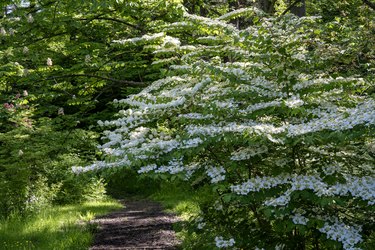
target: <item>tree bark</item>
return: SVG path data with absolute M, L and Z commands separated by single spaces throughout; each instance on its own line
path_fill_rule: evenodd
M 258 4 L 259 4 L 260 9 L 261 9 L 265 12 L 271 14 L 273 14 L 275 10 L 274 8 L 275 2 L 275 0 L 259 0 Z
M 370 2 L 370 0 L 363 0 L 364 3 L 368 6 L 374 10 L 375 10 L 375 3 Z
M 291 8 L 290 12 L 297 16 L 302 17 L 306 15 L 306 9 L 305 0 L 299 0 L 297 4 L 294 4 Z M 293 4 L 292 1 L 288 1 L 292 4 Z

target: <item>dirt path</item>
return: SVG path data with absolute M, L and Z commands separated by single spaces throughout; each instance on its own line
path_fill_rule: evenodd
M 172 229 L 172 224 L 178 221 L 176 217 L 162 211 L 162 207 L 156 202 L 143 200 L 139 201 L 124 201 L 125 208 L 119 211 L 114 212 L 108 215 L 96 219 L 92 222 L 99 224 L 99 228 L 94 241 L 93 246 L 89 249 L 94 250 L 103 249 L 101 250 L 118 249 L 178 249 L 177 247 L 180 242 L 176 239 L 174 231 Z

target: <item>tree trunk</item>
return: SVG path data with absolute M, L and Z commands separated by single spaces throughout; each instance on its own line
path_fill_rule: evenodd
M 260 8 L 261 9 L 265 12 L 271 14 L 273 14 L 275 10 L 274 8 L 275 0 L 259 0 L 258 3 L 258 4 Z
M 292 13 L 297 16 L 302 17 L 306 15 L 306 9 L 305 0 L 301 0 L 296 4 L 294 4 L 290 10 L 291 12 Z M 292 4 L 296 1 L 294 1 L 290 0 L 289 3 Z

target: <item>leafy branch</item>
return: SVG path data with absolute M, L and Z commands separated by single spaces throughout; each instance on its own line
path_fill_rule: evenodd
M 67 74 L 69 75 L 53 76 L 46 78 L 46 80 L 58 79 L 59 78 L 65 78 L 80 77 L 95 78 L 110 81 L 118 83 L 125 84 L 132 87 L 144 87 L 148 85 L 147 83 L 141 82 L 132 81 L 126 80 L 121 80 L 113 78 L 100 76 L 96 75 L 88 74 Z

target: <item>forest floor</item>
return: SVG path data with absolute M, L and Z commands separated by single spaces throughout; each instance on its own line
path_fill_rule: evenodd
M 181 243 L 176 237 L 175 233 L 172 228 L 172 224 L 180 221 L 175 215 L 163 212 L 163 209 L 160 204 L 153 201 L 145 200 L 138 200 L 134 201 L 130 200 L 120 201 L 126 206 L 122 209 L 101 217 L 94 219 L 92 223 L 98 224 L 98 227 L 91 250 L 107 249 L 178 249 L 178 245 Z

